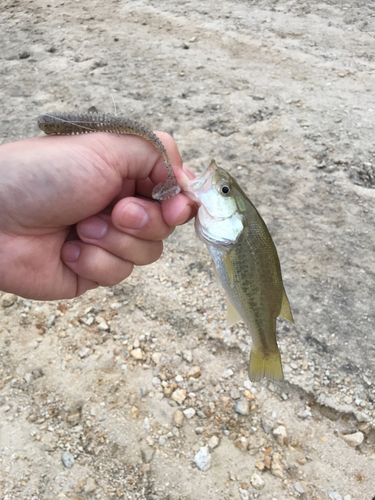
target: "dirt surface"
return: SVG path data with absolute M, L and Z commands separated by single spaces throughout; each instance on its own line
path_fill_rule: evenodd
M 137 269 L 122 285 L 90 292 L 77 300 L 48 303 L 35 302 L 3 294 L 0 298 L 0 498 L 4 500 L 81 499 L 215 500 L 288 499 L 371 500 L 375 494 L 375 337 L 374 326 L 375 261 L 374 257 L 375 145 L 375 1 L 243 1 L 228 0 L 120 1 L 2 1 L 0 8 L 1 142 L 37 135 L 36 116 L 47 111 L 85 111 L 93 107 L 102 112 L 113 112 L 112 95 L 119 114 L 137 119 L 152 128 L 172 133 L 187 164 L 199 172 L 211 158 L 235 175 L 265 219 L 276 244 L 296 324 L 277 323 L 286 381 L 280 384 L 248 382 L 247 369 L 251 341 L 242 324 L 225 331 L 225 300 L 214 279 L 207 251 L 194 235 L 193 223 L 177 229 L 166 243 L 162 258 L 152 266 Z M 198 469 L 194 457 L 207 459 L 207 470 Z

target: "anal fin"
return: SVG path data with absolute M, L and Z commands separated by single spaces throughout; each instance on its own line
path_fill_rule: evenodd
M 282 302 L 280 311 L 278 315 L 280 317 L 292 323 L 294 323 L 294 321 L 289 302 L 284 289 L 283 288 Z

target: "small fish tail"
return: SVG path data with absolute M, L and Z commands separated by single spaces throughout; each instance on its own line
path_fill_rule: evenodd
M 283 372 L 282 368 L 280 352 L 279 351 L 266 354 L 261 350 L 252 347 L 250 355 L 249 376 L 251 381 L 258 381 L 264 377 L 274 381 L 283 380 Z

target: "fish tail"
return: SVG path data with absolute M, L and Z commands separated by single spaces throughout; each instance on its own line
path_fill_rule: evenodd
M 269 354 L 264 353 L 263 351 L 252 347 L 250 355 L 249 376 L 251 381 L 258 381 L 262 378 L 265 377 L 271 380 L 277 381 L 278 380 L 283 380 L 283 373 L 280 354 L 279 350 L 276 351 Z

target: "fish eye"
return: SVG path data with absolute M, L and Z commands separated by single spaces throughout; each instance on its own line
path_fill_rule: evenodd
M 229 185 L 224 183 L 224 184 L 221 185 L 219 190 L 221 194 L 226 195 L 228 195 L 230 193 L 230 189 Z

